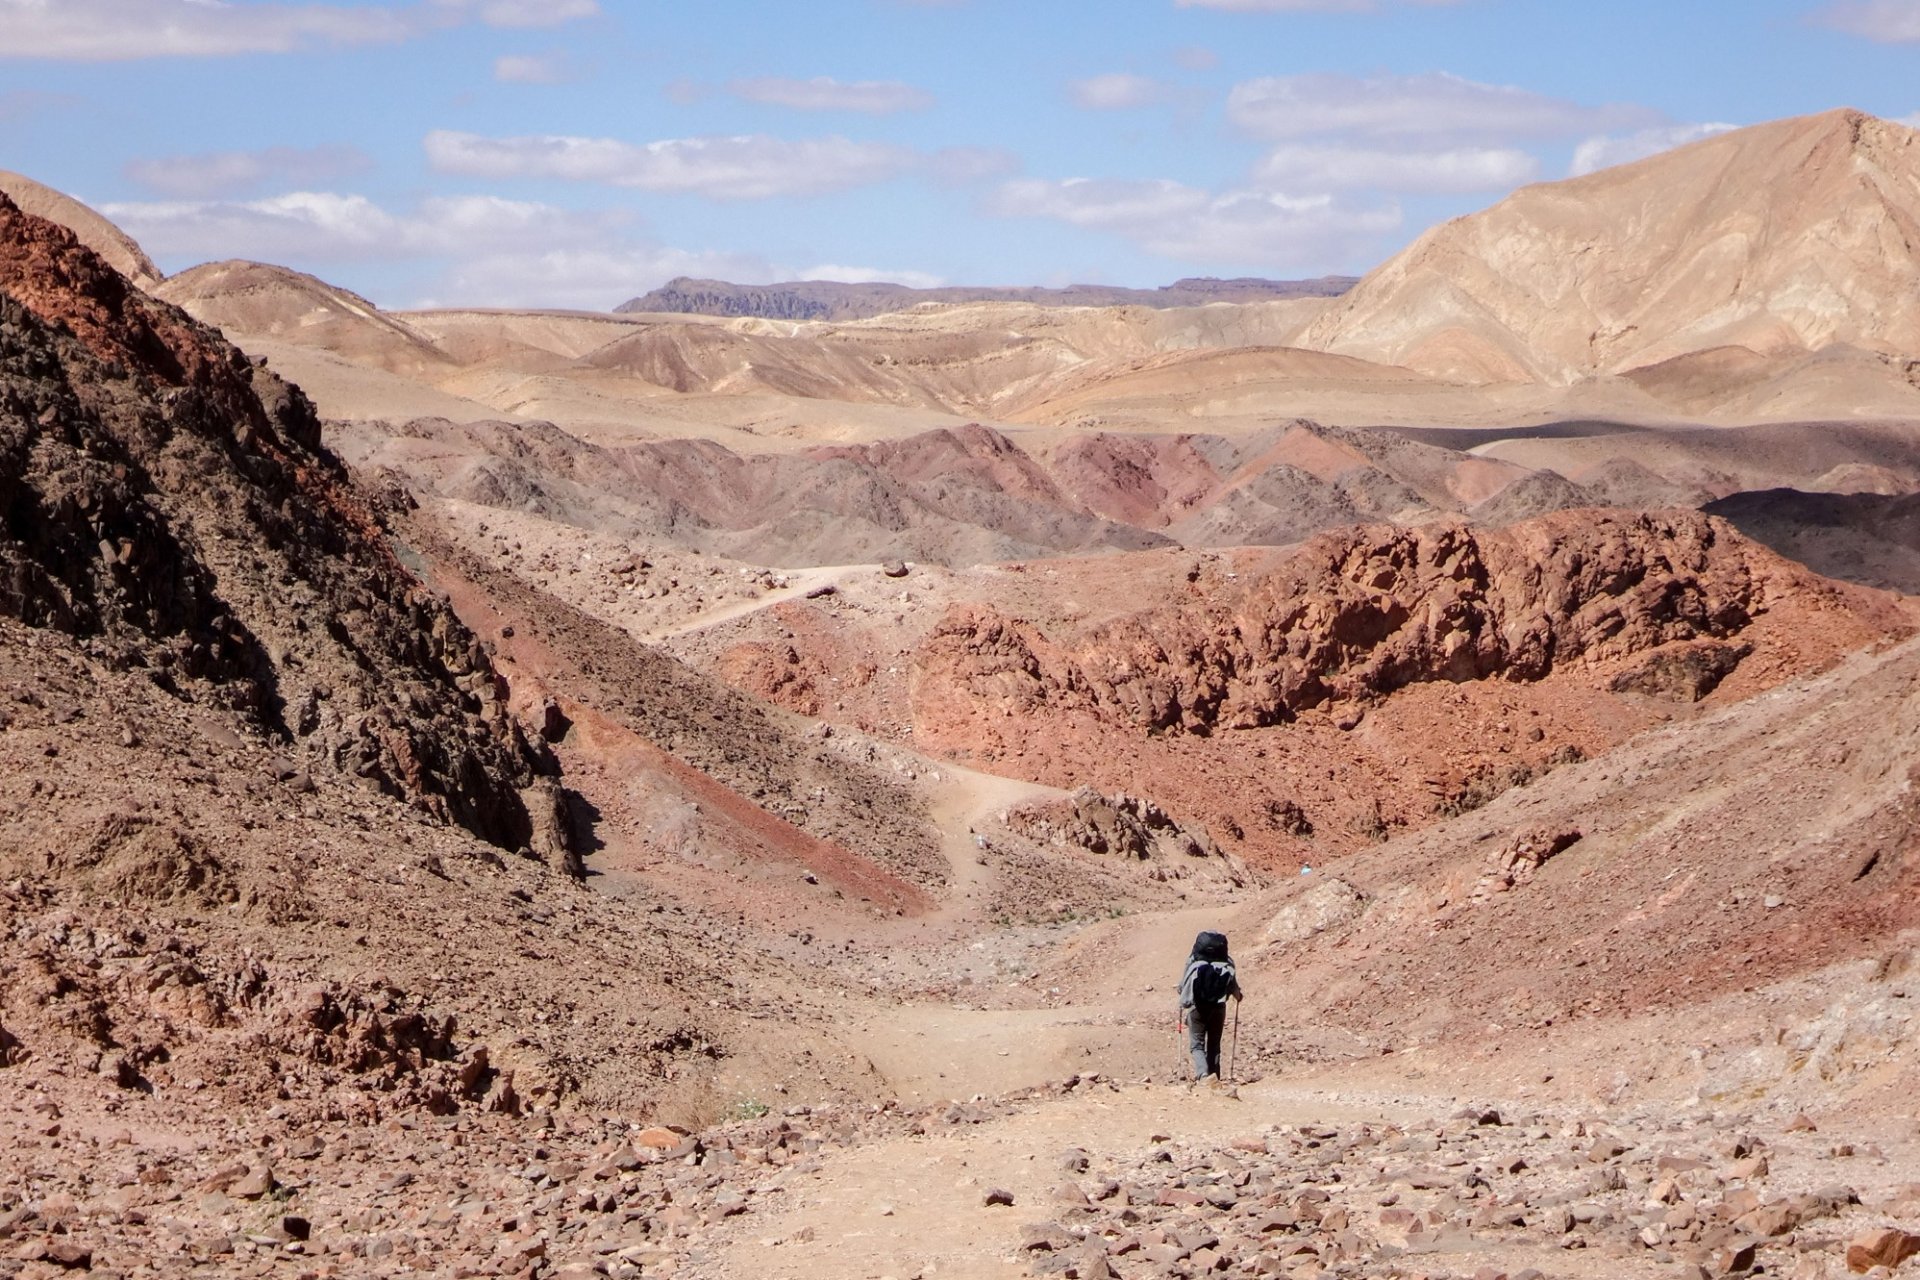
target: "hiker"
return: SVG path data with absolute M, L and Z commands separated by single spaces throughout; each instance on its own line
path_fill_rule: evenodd
M 1195 1080 L 1220 1077 L 1220 1055 L 1229 997 L 1238 1002 L 1243 996 L 1224 934 L 1205 930 L 1197 936 L 1179 987 L 1180 1021 L 1186 1031 Z

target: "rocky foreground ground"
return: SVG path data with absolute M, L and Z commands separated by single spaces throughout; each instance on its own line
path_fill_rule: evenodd
M 1070 1280 L 1213 1276 L 1372 1277 L 1677 1276 L 1890 1274 L 1920 1248 L 1920 1193 L 1911 1126 L 1895 1125 L 1873 1140 L 1779 1113 L 1511 1111 L 1474 1103 L 1440 1117 L 1421 1113 L 1437 1101 L 1305 1092 L 1274 1079 L 1223 1092 L 1086 1074 L 967 1103 L 789 1106 L 693 1133 L 582 1114 L 408 1113 L 365 1124 L 292 1106 L 221 1122 L 154 1099 L 131 1101 L 12 1071 L 0 1077 L 8 1160 L 0 1179 L 0 1277 L 399 1276 L 613 1277 L 840 1274 L 961 1275 L 1060 1275 Z M 920 1172 L 915 1181 L 874 1182 L 877 1152 Z

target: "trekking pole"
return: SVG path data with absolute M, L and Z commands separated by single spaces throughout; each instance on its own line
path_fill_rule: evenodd
M 1237 1054 L 1238 1020 L 1240 1002 L 1237 998 L 1234 1002 L 1234 1014 L 1229 1076 L 1230 1082 L 1237 1082 Z

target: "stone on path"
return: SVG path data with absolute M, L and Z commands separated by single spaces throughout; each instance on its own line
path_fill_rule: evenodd
M 1849 1244 L 1846 1254 L 1846 1265 L 1851 1272 L 1864 1273 L 1877 1266 L 1896 1268 L 1907 1259 L 1920 1252 L 1920 1236 L 1894 1228 L 1880 1228 L 1855 1237 Z

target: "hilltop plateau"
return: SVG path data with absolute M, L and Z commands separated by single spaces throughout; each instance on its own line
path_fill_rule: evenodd
M 1153 290 L 1078 284 L 1059 288 L 975 287 L 913 287 L 882 282 L 855 284 L 826 281 L 801 281 L 767 285 L 743 285 L 682 277 L 613 308 L 621 313 L 682 313 L 789 320 L 856 320 L 931 303 L 1015 302 L 1054 306 L 1106 307 L 1132 305 L 1160 308 L 1287 299 L 1335 297 L 1356 282 L 1353 277 L 1331 276 L 1308 280 L 1188 278 Z

